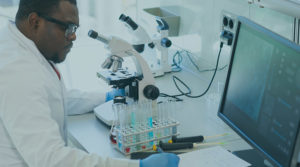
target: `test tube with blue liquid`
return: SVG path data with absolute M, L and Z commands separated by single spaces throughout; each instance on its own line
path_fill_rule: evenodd
M 119 130 L 119 132 L 117 136 L 118 146 L 121 150 L 122 148 L 122 141 L 123 143 L 122 133 L 121 133 L 124 129 L 125 125 L 125 121 L 126 117 L 125 116 L 126 114 L 124 110 L 125 106 L 125 104 L 121 103 L 116 103 L 114 104 L 113 105 L 113 109 L 116 114 L 118 119 L 117 120 L 117 127 Z
M 148 123 L 148 127 L 149 129 L 153 129 L 153 124 L 152 109 L 152 101 L 146 101 L 145 106 L 147 117 Z M 153 139 L 154 135 L 153 137 L 153 131 L 150 131 L 149 134 L 149 140 L 152 140 Z M 152 147 L 154 143 L 152 142 L 154 141 L 152 141 L 148 144 L 151 144 L 148 146 Z

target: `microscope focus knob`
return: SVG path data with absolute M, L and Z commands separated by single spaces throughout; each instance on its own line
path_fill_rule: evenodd
M 160 93 L 158 88 L 156 86 L 152 85 L 148 85 L 144 88 L 143 92 L 145 97 L 148 99 L 154 100 L 157 99 Z
M 161 45 L 166 48 L 170 47 L 172 44 L 171 40 L 170 40 L 167 38 L 162 38 L 161 41 Z

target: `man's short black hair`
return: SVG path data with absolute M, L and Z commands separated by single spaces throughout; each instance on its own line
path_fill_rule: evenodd
M 68 1 L 73 4 L 76 5 L 78 5 L 77 4 L 76 0 L 20 0 L 19 4 L 19 8 L 16 16 L 16 20 L 22 20 L 28 17 L 30 13 L 34 12 L 45 15 L 50 15 L 52 11 L 55 7 L 58 7 L 60 1 Z

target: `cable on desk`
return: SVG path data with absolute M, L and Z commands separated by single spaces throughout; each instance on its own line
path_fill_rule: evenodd
M 187 88 L 187 92 L 186 93 L 182 92 L 180 93 L 182 94 L 173 95 L 169 95 L 165 93 L 160 93 L 160 95 L 158 96 L 163 97 L 168 97 L 173 98 L 177 101 L 182 101 L 184 100 L 178 97 L 191 94 L 192 91 L 191 90 L 184 82 L 177 77 L 175 76 L 173 76 L 173 82 L 174 82 L 177 89 L 179 89 L 179 88 L 176 81 L 174 80 L 177 80 L 181 83 Z
M 203 72 L 207 72 L 214 71 L 215 69 L 216 68 L 209 69 L 205 69 L 201 70 L 197 64 L 195 62 L 192 57 L 191 58 L 192 53 L 186 50 L 182 49 L 181 50 L 177 50 L 173 56 L 172 60 L 173 64 L 170 66 L 174 67 L 172 68 L 172 72 L 179 72 L 183 69 L 180 66 L 183 61 L 183 53 L 185 53 L 189 60 L 197 70 L 197 71 L 201 73 Z M 217 70 L 220 71 L 226 68 L 228 66 L 227 64 L 222 67 L 218 68 Z
M 200 72 L 204 72 L 215 71 L 216 69 L 216 68 L 210 69 L 208 69 L 200 70 L 199 66 L 197 65 L 193 59 L 192 60 L 191 53 L 189 51 L 185 50 L 183 50 L 186 54 L 191 63 L 192 63 L 199 73 Z M 218 71 L 220 71 L 226 68 L 228 65 L 227 64 L 222 67 L 220 68 L 217 68 L 217 72 Z
M 182 64 L 183 58 L 180 52 L 181 51 L 176 51 L 176 52 L 173 56 L 173 60 L 172 58 L 173 64 L 171 65 L 172 67 L 172 72 L 179 72 L 183 69 L 180 67 L 181 62 Z
M 199 71 L 200 72 L 205 72 L 214 71 L 216 69 L 207 69 Z M 217 71 L 220 71 L 226 68 L 228 65 L 224 65 L 224 66 L 218 69 Z
M 188 95 L 191 94 L 191 89 L 180 79 L 176 76 L 172 76 L 173 80 L 174 83 L 177 89 L 180 90 L 181 94 L 177 95 L 178 96 Z M 182 91 L 181 90 L 178 85 L 177 82 L 178 81 L 187 88 L 188 92 L 189 93 L 185 93 Z
M 191 90 L 184 82 L 177 77 L 175 76 L 173 76 L 173 82 L 174 82 L 177 89 L 179 89 L 179 88 L 176 81 L 174 80 L 177 80 L 181 83 L 187 88 L 187 92 L 186 93 L 182 92 L 180 93 L 182 94 L 173 95 L 169 95 L 164 93 L 160 93 L 160 97 L 168 97 L 173 98 L 177 101 L 184 101 L 180 98 L 178 97 L 191 94 L 192 91 Z
M 160 96 L 161 97 L 165 97 L 174 98 L 176 102 L 177 101 L 182 101 L 184 100 L 175 95 L 169 95 L 164 93 L 160 93 L 159 97 Z M 183 96 L 183 95 L 182 94 L 182 96 Z
M 178 97 L 182 96 L 186 96 L 192 98 L 198 98 L 206 94 L 210 88 L 216 74 L 216 72 L 224 69 L 228 66 L 226 65 L 220 68 L 218 68 L 218 66 L 220 55 L 223 45 L 223 43 L 220 44 L 220 49 L 218 55 L 216 66 L 214 69 L 210 69 L 200 70 L 200 69 L 196 63 L 195 63 L 191 57 L 189 52 L 185 50 L 180 51 L 176 51 L 176 52 L 173 56 L 173 62 L 172 67 L 175 66 L 175 68 L 172 68 L 172 72 L 179 72 L 183 69 L 180 66 L 181 62 L 182 64 L 183 58 L 182 53 L 185 52 L 190 61 L 195 67 L 198 71 L 199 72 L 203 72 L 214 71 L 214 73 L 208 87 L 207 88 L 203 93 L 197 96 L 192 96 L 191 93 L 192 92 L 188 85 L 186 84 L 180 79 L 176 76 L 173 76 L 173 81 L 177 89 L 181 94 L 173 95 L 169 95 L 165 93 L 160 93 L 159 97 L 168 97 L 173 98 L 177 101 L 184 101 L 180 98 Z M 184 93 L 179 87 L 177 83 L 177 81 L 178 81 L 187 88 L 188 92 Z
M 197 98 L 201 97 L 207 93 L 210 88 L 213 81 L 215 77 L 218 67 L 220 55 L 223 47 L 223 43 L 221 41 L 220 46 L 220 47 L 217 60 L 216 65 L 214 72 L 214 73 L 209 84 L 207 88 L 204 92 L 199 95 L 194 96 L 189 94 L 185 94 L 178 86 L 175 79 L 174 78 L 176 77 L 178 81 L 179 81 L 187 87 L 187 86 L 186 83 L 185 85 L 183 81 L 179 80 L 179 78 L 175 76 L 173 76 L 173 80 L 178 91 L 185 96 L 191 98 Z
M 173 60 L 172 68 L 172 72 L 179 72 L 183 69 L 180 67 L 180 63 L 181 64 L 183 60 L 182 53 L 184 51 L 176 51 L 176 52 L 173 56 L 172 62 Z M 175 95 L 171 95 L 164 93 L 160 93 L 159 97 L 166 97 L 173 98 L 177 101 L 184 101 L 180 98 L 178 97 L 183 96 L 185 95 L 183 94 L 191 94 L 191 89 L 184 83 L 178 78 L 177 79 L 189 90 L 185 93 L 183 93 Z M 173 77 L 173 82 L 174 80 L 174 75 Z

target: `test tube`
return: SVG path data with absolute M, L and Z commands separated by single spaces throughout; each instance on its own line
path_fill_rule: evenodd
M 138 134 L 134 135 L 136 136 L 133 136 L 133 142 L 137 143 L 141 141 L 139 131 L 140 133 L 140 112 L 138 107 L 139 107 L 137 102 L 133 102 L 132 105 L 132 111 L 133 109 L 131 116 L 131 125 L 133 129 L 133 132 Z M 141 150 L 141 145 L 139 144 L 135 146 L 135 150 L 137 151 Z M 133 147 L 134 149 L 134 146 Z
M 148 129 L 154 130 L 153 129 L 153 122 L 152 107 L 152 101 L 150 100 L 148 101 L 146 101 L 145 105 L 146 111 L 148 122 Z M 154 138 L 153 131 L 150 131 L 149 134 L 149 140 L 153 139 Z M 151 144 L 148 146 L 152 147 L 154 143 L 153 142 L 152 140 L 149 144 Z
M 158 115 L 158 119 L 157 124 L 159 129 L 157 135 L 159 138 L 162 137 L 163 131 L 161 128 L 163 126 L 162 121 L 163 123 L 163 117 L 162 112 L 163 114 L 162 110 L 163 112 L 163 104 L 162 103 L 158 103 L 157 106 Z
M 128 109 L 129 119 L 129 127 L 128 129 L 130 133 L 134 133 L 135 132 L 136 120 L 136 115 L 134 107 L 134 105 L 130 104 L 127 109 Z M 136 143 L 136 136 L 132 136 L 134 135 L 130 136 L 131 143 Z
M 165 116 L 166 120 L 166 124 L 170 125 L 169 124 L 171 123 L 171 119 L 170 115 L 172 115 L 169 113 L 174 112 L 172 111 L 176 109 L 176 107 L 175 109 L 171 100 L 167 100 L 166 105 Z
M 158 109 L 159 121 L 160 126 L 164 125 L 163 124 L 164 117 L 163 112 L 164 108 L 163 110 L 164 105 L 163 107 L 164 104 L 163 103 L 159 103 L 158 105 Z
M 156 101 L 151 101 L 151 106 L 152 112 L 153 122 L 155 122 L 155 124 L 158 120 L 158 106 L 156 105 L 158 105 Z
M 124 115 L 124 104 L 120 103 L 116 103 L 114 104 L 113 105 L 113 109 L 117 116 L 117 122 L 118 126 L 116 127 L 120 130 L 117 133 L 117 140 L 118 146 L 120 150 L 122 149 L 122 145 L 123 141 L 122 132 L 124 124 L 123 113 Z
M 168 121 L 169 117 L 168 113 L 170 109 L 171 106 L 170 105 L 169 101 L 165 101 L 163 107 L 163 117 L 164 121 L 163 119 L 164 125 L 168 125 Z
M 168 123 L 168 119 L 169 119 L 168 113 L 170 109 L 170 104 L 167 100 L 165 103 L 164 101 L 163 110 L 163 119 L 165 128 L 164 131 L 164 136 L 169 136 L 170 134 L 170 128 Z M 168 140 L 169 139 L 166 139 L 166 143 Z
M 132 104 L 129 106 L 130 116 L 130 126 L 133 130 L 134 131 L 136 127 L 137 120 L 136 119 L 136 108 L 134 104 Z
M 142 100 L 139 104 L 139 109 L 141 113 L 141 124 L 144 130 L 148 129 L 147 128 L 147 113 L 145 107 L 145 102 L 143 101 Z
M 124 115 L 120 115 L 124 117 L 123 133 L 123 134 L 127 136 L 125 139 L 125 142 L 127 142 L 122 144 L 131 144 L 133 139 L 132 140 L 132 136 L 130 136 L 131 130 L 131 125 L 130 121 L 131 122 L 130 114 L 131 108 L 130 110 L 131 106 L 127 104 L 125 105 L 124 106 Z
M 138 128 L 137 130 L 139 131 L 139 135 L 138 137 L 140 141 L 144 141 L 147 140 L 147 136 L 144 132 L 147 128 L 147 119 L 145 113 L 143 109 L 144 108 L 143 106 L 143 102 L 141 101 L 137 103 L 136 102 L 138 117 L 138 121 L 139 123 Z M 145 147 L 145 145 L 141 144 L 139 148 L 140 149 L 144 149 Z
M 174 118 L 176 110 L 178 110 L 179 106 L 180 107 L 176 101 L 169 100 L 171 101 L 168 102 L 170 102 L 169 117 L 169 121 L 170 123 L 174 123 L 175 119 Z
M 171 120 L 170 118 L 170 123 L 176 123 L 175 118 L 174 120 L 174 116 L 176 112 L 176 109 L 177 111 L 180 107 L 179 103 L 181 102 L 171 101 L 170 100 L 171 105 L 170 103 L 170 109 L 169 113 L 171 114 L 168 114 L 173 116 L 171 116 L 172 118 Z M 178 134 L 177 133 L 177 127 L 175 124 L 172 128 L 172 135 Z
M 125 108 L 125 104 L 122 104 L 118 105 L 120 109 L 119 110 L 120 125 L 120 129 L 123 131 L 125 131 L 127 120 L 127 114 Z

